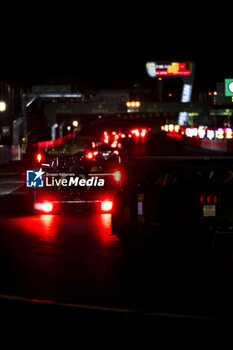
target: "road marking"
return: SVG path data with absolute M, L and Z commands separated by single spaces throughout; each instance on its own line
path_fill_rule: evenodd
M 224 321 L 224 317 L 204 316 L 193 315 L 187 314 L 177 314 L 169 313 L 153 312 L 141 310 L 133 309 L 129 309 L 114 307 L 101 306 L 93 305 L 80 304 L 68 303 L 54 301 L 48 300 L 36 299 L 25 297 L 14 296 L 8 295 L 0 295 L 0 300 L 16 301 L 21 302 L 37 304 L 44 304 L 53 306 L 70 308 L 82 310 L 87 310 L 102 311 L 118 313 L 132 314 L 146 316 L 151 316 L 165 318 L 171 318 L 188 319 L 192 320 L 213 321 Z
M 127 156 L 123 158 L 124 161 L 142 159 L 149 159 L 168 160 L 216 160 L 214 159 L 218 160 L 222 159 L 227 160 L 233 160 L 233 157 L 229 156 L 171 156 L 148 156 L 144 155 L 140 156 L 139 155 L 134 156 L 134 155 L 132 156 Z
M 21 180 L 7 180 L 3 179 L 5 180 L 0 180 L 0 184 L 25 184 L 25 181 Z
M 10 188 L 3 189 L 5 188 L 1 189 L 0 190 L 0 195 L 7 195 L 15 191 L 23 186 L 21 183 L 20 185 L 9 189 Z M 0 185 L 2 185 L 1 183 Z

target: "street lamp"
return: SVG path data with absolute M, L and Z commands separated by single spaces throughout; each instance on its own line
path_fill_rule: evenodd
M 6 109 L 6 102 L 4 101 L 0 101 L 0 112 L 4 112 Z

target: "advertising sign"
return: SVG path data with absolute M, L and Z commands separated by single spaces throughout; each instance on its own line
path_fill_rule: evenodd
M 225 79 L 225 96 L 233 96 L 233 78 L 231 79 Z
M 191 75 L 191 71 L 190 67 L 187 67 L 191 64 L 188 62 L 173 62 L 165 63 L 159 62 L 161 63 L 151 62 L 147 62 L 146 65 L 146 69 L 149 76 L 154 78 L 155 77 L 176 77 L 189 76 Z

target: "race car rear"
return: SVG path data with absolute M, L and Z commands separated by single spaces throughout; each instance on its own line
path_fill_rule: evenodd
M 64 156 L 55 159 L 49 164 L 44 164 L 40 171 L 35 172 L 41 175 L 43 172 L 43 187 L 32 188 L 33 194 L 33 208 L 35 212 L 46 213 L 75 213 L 87 211 L 107 212 L 111 212 L 113 203 L 112 203 L 114 195 L 121 187 L 121 169 L 117 167 L 104 166 L 95 160 L 93 161 L 86 161 L 85 156 L 80 154 L 75 157 Z
M 172 167 L 159 171 L 151 181 L 134 188 L 118 192 L 114 200 L 114 207 L 112 217 L 112 234 L 116 235 L 125 243 L 133 245 L 137 244 L 142 245 L 144 240 L 151 237 L 167 242 L 179 241 L 183 244 L 187 243 L 198 244 L 205 246 L 211 246 L 215 244 L 217 239 L 230 241 L 233 237 L 233 203 L 232 170 L 226 166 L 220 167 L 207 163 L 202 169 L 201 165 L 197 168 L 186 168 Z

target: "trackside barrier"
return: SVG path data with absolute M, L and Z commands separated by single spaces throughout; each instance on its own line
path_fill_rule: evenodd
M 222 129 L 224 128 L 209 129 L 206 127 L 186 127 L 175 125 L 170 124 L 170 125 L 161 126 L 161 130 L 165 132 L 168 137 L 175 139 L 183 143 L 188 145 L 210 150 L 214 151 L 227 152 L 233 153 L 233 132 L 231 128 Z
M 73 132 L 66 135 L 56 140 L 52 140 L 42 141 L 34 143 L 28 145 L 28 148 L 27 152 L 31 154 L 32 153 L 34 154 L 38 152 L 46 152 L 47 148 L 50 147 L 58 147 L 62 146 L 65 142 L 69 141 L 73 138 L 74 138 L 76 134 L 74 130 Z
M 0 164 L 6 164 L 11 161 L 21 160 L 21 157 L 20 146 L 16 146 L 0 145 Z
M 4 145 L 0 145 L 0 164 L 5 164 L 9 162 L 10 160 L 10 156 L 8 146 Z
M 44 151 L 49 147 L 58 147 L 62 146 L 65 142 L 69 141 L 76 136 L 75 131 L 55 140 L 43 141 L 37 143 L 38 147 L 38 151 Z
M 20 145 L 16 146 L 13 146 L 12 144 L 11 149 L 12 161 L 21 160 L 21 152 Z

